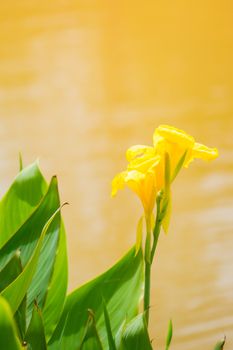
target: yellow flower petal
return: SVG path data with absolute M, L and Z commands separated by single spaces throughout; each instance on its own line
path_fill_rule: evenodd
M 127 171 L 124 171 L 116 175 L 112 181 L 112 189 L 111 196 L 114 197 L 119 189 L 123 189 L 125 185 L 125 178 L 127 174 Z
M 135 159 L 135 158 L 144 156 L 145 154 L 147 155 L 154 154 L 154 149 L 155 148 L 144 145 L 134 145 L 127 150 L 126 155 L 127 160 L 130 162 Z
M 161 136 L 167 140 L 168 141 L 173 143 L 177 143 L 182 146 L 186 148 L 193 147 L 195 141 L 193 137 L 189 135 L 185 132 L 182 130 L 175 128 L 171 126 L 165 125 L 161 125 L 155 130 L 154 139 L 154 143 L 158 143 L 158 139 L 157 135 Z
M 141 172 L 144 173 L 151 169 L 153 169 L 157 166 L 159 162 L 161 157 L 160 156 L 156 156 L 150 157 L 146 156 L 148 157 L 138 158 L 137 158 L 130 162 L 128 166 L 128 170 L 133 170 L 133 169 Z
M 152 211 L 154 204 L 156 192 L 156 179 L 153 171 L 149 171 L 145 176 L 145 179 L 142 185 L 142 188 L 143 200 L 146 205 L 147 208 L 151 210 L 148 211 Z
M 140 197 L 141 197 L 141 184 L 144 179 L 145 179 L 145 175 L 140 172 L 136 170 L 131 170 L 133 171 L 127 171 L 127 173 L 125 177 L 125 182 L 129 188 L 133 191 Z
M 194 147 L 193 148 L 193 157 L 195 158 L 199 158 L 205 160 L 212 160 L 218 157 L 218 152 L 217 148 L 210 148 L 204 145 L 199 143 L 195 143 Z
M 168 232 L 169 227 L 170 223 L 172 207 L 171 198 L 171 193 L 169 193 L 168 196 L 167 200 L 168 200 L 167 206 L 166 209 L 165 215 L 162 222 L 162 226 L 165 233 L 167 234 Z

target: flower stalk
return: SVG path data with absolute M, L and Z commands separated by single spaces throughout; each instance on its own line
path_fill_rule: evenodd
M 151 235 L 152 231 L 151 224 L 150 225 L 151 219 L 147 224 L 147 234 L 145 246 L 145 274 L 144 297 L 144 306 L 145 318 L 148 326 L 149 322 L 150 302 L 151 273 L 151 269 L 159 237 L 161 229 L 162 219 L 163 219 L 162 214 L 164 217 L 165 213 L 164 211 L 164 213 L 160 211 L 162 199 L 163 199 L 163 193 L 161 190 L 158 194 L 156 199 L 157 209 L 155 224 L 153 230 L 153 239 L 152 248 L 151 245 Z M 146 256 L 149 255 L 149 258 Z M 166 207 L 165 210 L 166 212 Z
M 187 168 L 192 161 L 196 158 L 202 159 L 208 161 L 215 159 L 218 155 L 218 150 L 215 148 L 210 148 L 202 144 L 195 142 L 194 138 L 182 130 L 173 127 L 168 125 L 161 125 L 154 131 L 153 138 L 153 146 L 139 145 L 135 145 L 129 148 L 126 153 L 128 164 L 127 169 L 115 176 L 112 182 L 112 196 L 115 196 L 118 190 L 122 189 L 126 186 L 134 192 L 140 200 L 144 210 L 144 214 L 146 222 L 146 235 L 144 251 L 145 274 L 144 291 L 144 306 L 145 318 L 148 326 L 149 320 L 150 297 L 151 277 L 151 269 L 161 229 L 163 226 L 164 233 L 168 232 L 171 213 L 171 185 L 182 168 Z M 140 218 L 138 225 L 136 245 L 136 255 L 140 248 L 142 240 L 142 222 Z M 152 225 L 152 218 L 155 205 L 156 205 L 156 217 L 155 224 Z
M 147 216 L 146 221 L 146 228 L 147 234 L 146 232 L 145 251 L 144 257 L 145 263 L 145 270 L 144 299 L 144 307 L 146 323 L 148 324 L 149 320 L 149 315 L 150 299 L 150 295 L 151 275 L 151 226 L 151 216 Z

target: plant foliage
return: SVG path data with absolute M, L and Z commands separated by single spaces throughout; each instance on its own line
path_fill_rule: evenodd
M 0 290 L 1 294 L 0 305 L 0 334 L 4 330 L 4 335 L 0 340 L 0 348 L 5 349 L 71 349 L 108 349 L 110 328 L 113 342 L 123 322 L 129 322 L 137 315 L 139 303 L 142 296 L 143 274 L 143 261 L 141 251 L 136 256 L 134 247 L 117 263 L 105 273 L 67 295 L 67 261 L 66 236 L 60 213 L 60 202 L 56 177 L 52 178 L 48 185 L 40 171 L 37 162 L 33 164 L 21 170 L 0 202 Z
M 139 304 L 143 295 L 144 273 L 144 259 L 140 245 L 131 248 L 128 253 L 106 272 L 67 295 L 67 281 L 68 277 L 66 235 L 60 212 L 61 207 L 56 176 L 47 184 L 36 162 L 23 169 L 21 158 L 19 173 L 6 193 L 0 201 L 0 325 L 0 349 L 9 350 L 68 350 L 151 350 L 152 346 L 148 331 L 148 325 L 144 313 L 139 313 Z M 172 337 L 172 325 L 170 321 L 165 349 L 169 348 Z M 215 349 L 222 349 L 225 341 L 217 344 Z

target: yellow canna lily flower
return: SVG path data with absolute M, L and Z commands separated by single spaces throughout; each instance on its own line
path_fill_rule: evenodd
M 211 148 L 196 142 L 193 137 L 189 135 L 184 131 L 168 125 L 160 125 L 155 131 L 153 135 L 153 146 L 139 145 L 132 146 L 127 150 L 126 155 L 128 162 L 127 170 L 115 176 L 112 182 L 112 197 L 116 194 L 119 189 L 123 189 L 125 185 L 135 192 L 140 199 L 144 208 L 146 217 L 150 217 L 154 208 L 157 193 L 161 190 L 165 190 L 165 195 L 168 209 L 163 221 L 165 231 L 167 231 L 169 223 L 169 218 L 171 210 L 171 202 L 170 185 L 182 167 L 187 167 L 196 157 L 205 160 L 210 160 L 215 159 L 218 155 L 218 150 L 215 148 Z
M 173 181 L 181 169 L 183 167 L 187 167 L 195 158 L 199 158 L 205 160 L 210 160 L 214 159 L 218 156 L 218 152 L 216 148 L 210 148 L 199 143 L 196 143 L 193 137 L 189 135 L 184 131 L 167 125 L 160 125 L 155 131 L 153 137 L 154 148 L 157 154 L 161 155 L 161 161 L 158 169 L 159 173 L 157 178 L 157 182 L 160 188 L 165 188 L 165 181 L 166 163 L 166 159 L 168 156 L 170 165 L 169 170 L 168 178 L 170 183 Z M 169 200 L 167 209 L 166 214 L 163 221 L 163 227 L 166 233 L 169 226 L 171 211 L 171 200 L 170 185 L 166 190 L 166 195 Z M 158 182 L 160 178 L 161 182 Z

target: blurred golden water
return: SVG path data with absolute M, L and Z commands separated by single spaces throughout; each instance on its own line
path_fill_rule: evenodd
M 70 289 L 93 277 L 113 264 L 134 243 L 136 222 L 141 214 L 141 208 L 135 197 L 127 191 L 120 193 L 114 201 L 109 197 L 111 178 L 125 167 L 124 151 L 129 145 L 140 143 L 151 143 L 153 129 L 160 124 L 170 124 L 188 131 L 199 141 L 219 148 L 220 156 L 218 160 L 209 164 L 198 162 L 194 163 L 180 175 L 173 187 L 173 215 L 169 236 L 161 235 L 153 275 L 151 331 L 156 349 L 164 348 L 168 320 L 172 317 L 174 325 L 173 350 L 213 349 L 213 344 L 226 333 L 227 337 L 226 350 L 233 348 L 233 217 L 232 213 L 233 205 L 233 140 L 232 135 L 233 119 L 233 4 L 231 0 L 218 2 L 208 1 L 97 1 L 49 1 L 9 0 L 0 4 L 0 134 L 1 194 L 5 191 L 17 171 L 18 150 L 22 152 L 26 164 L 40 156 L 42 168 L 48 178 L 55 173 L 59 176 L 62 199 L 71 202 L 64 212 L 68 236 L 70 267 Z

